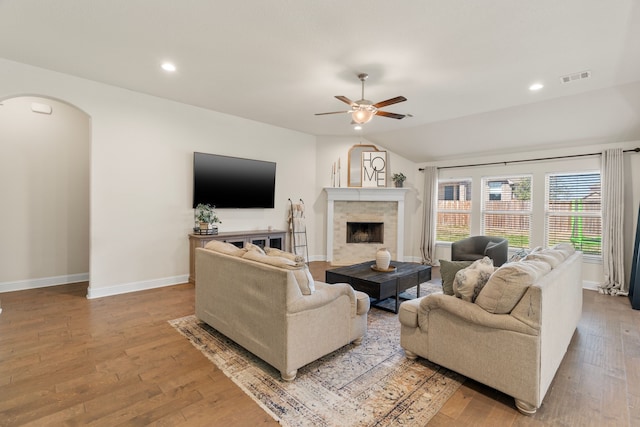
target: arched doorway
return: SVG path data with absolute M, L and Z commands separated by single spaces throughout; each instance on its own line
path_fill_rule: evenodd
M 35 96 L 17 96 L 0 101 L 0 198 L 2 204 L 0 218 L 0 292 L 84 281 L 89 279 L 90 158 L 91 120 L 86 113 L 75 107 L 59 100 Z

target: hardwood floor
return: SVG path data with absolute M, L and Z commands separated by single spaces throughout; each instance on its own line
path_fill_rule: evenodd
M 194 313 L 194 287 L 187 284 L 92 300 L 86 300 L 86 282 L 41 289 L 0 294 L 3 310 L 0 316 L 0 426 L 123 425 L 253 426 L 278 424 L 185 339 L 170 326 L 166 321 Z M 531 417 L 519 415 L 510 397 L 470 380 L 465 383 L 432 420 L 430 425 L 465 426 L 625 426 L 640 425 L 640 312 L 632 310 L 626 297 L 609 297 L 585 290 L 583 317 L 568 352 L 538 413 Z M 316 280 L 324 277 L 327 263 L 312 263 L 311 270 Z

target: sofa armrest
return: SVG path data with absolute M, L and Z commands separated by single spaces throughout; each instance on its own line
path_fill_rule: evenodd
M 420 303 L 422 299 L 427 297 L 421 297 L 415 299 L 409 300 L 402 302 L 399 309 L 398 318 L 402 326 L 403 325 L 412 328 L 418 328 L 418 314 L 420 310 Z
M 350 285 L 343 283 L 329 285 L 325 283 L 316 281 L 315 284 L 315 292 L 310 295 L 303 295 L 290 301 L 286 310 L 290 313 L 297 313 L 321 307 L 331 303 L 343 295 L 348 296 L 352 307 L 351 309 L 352 317 L 355 316 L 357 303 L 356 299 L 355 292 Z
M 539 335 L 539 330 L 532 327 L 520 321 L 508 314 L 494 314 L 486 311 L 476 304 L 452 296 L 440 294 L 433 294 L 420 299 L 419 303 L 418 320 L 419 327 L 426 330 L 428 320 L 429 312 L 437 310 L 443 310 L 468 322 L 479 326 L 483 326 L 492 329 L 498 329 L 516 332 L 535 336 Z
M 357 303 L 356 310 L 356 315 L 362 315 L 368 313 L 370 309 L 370 298 L 365 292 L 355 291 L 355 295 Z

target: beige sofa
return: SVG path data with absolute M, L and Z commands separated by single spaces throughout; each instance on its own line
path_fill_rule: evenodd
M 420 356 L 514 397 L 517 409 L 526 414 L 534 414 L 541 404 L 567 349 L 582 313 L 582 281 L 581 276 L 582 254 L 565 245 L 555 249 L 547 249 L 527 256 L 524 260 L 505 264 L 494 272 L 479 293 L 474 303 L 448 295 L 438 294 L 404 302 L 400 307 L 399 318 L 401 325 L 401 345 L 410 359 Z M 503 303 L 511 297 L 511 303 Z M 509 307 L 515 300 L 515 307 Z
M 304 265 L 279 264 L 284 258 L 238 250 L 234 253 L 232 245 L 224 243 L 231 248 L 225 253 L 203 248 L 196 249 L 196 285 L 195 308 L 197 317 L 280 371 L 282 378 L 289 381 L 294 379 L 299 368 L 349 343 L 359 344 L 367 331 L 367 315 L 369 308 L 369 299 L 366 294 L 354 291 L 348 284 L 337 284 L 331 285 L 313 280 Z

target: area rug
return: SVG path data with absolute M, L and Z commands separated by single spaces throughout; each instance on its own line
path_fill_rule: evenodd
M 442 293 L 442 287 L 441 280 L 437 278 L 424 283 L 420 284 L 420 296 L 424 296 L 429 295 L 435 293 Z M 407 299 L 412 299 L 417 297 L 417 287 L 412 287 L 403 292 L 399 294 L 400 298 L 400 302 Z M 375 302 L 376 306 L 385 308 L 391 310 L 395 310 L 395 298 L 391 297 L 381 301 Z
M 399 343 L 400 327 L 397 315 L 372 308 L 368 317 L 368 332 L 360 346 L 348 345 L 300 369 L 294 382 L 283 381 L 278 371 L 202 322 L 198 321 L 193 315 L 170 321 L 173 326 L 275 419 L 283 426 L 424 426 L 463 383 L 465 377 L 420 358 L 414 361 L 407 359 Z

